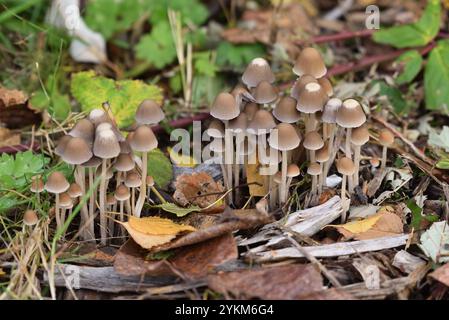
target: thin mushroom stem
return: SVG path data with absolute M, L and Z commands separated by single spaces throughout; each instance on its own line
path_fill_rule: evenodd
M 88 212 L 89 220 L 88 229 L 91 234 L 93 239 L 95 238 L 94 227 L 94 214 L 96 203 L 96 193 L 94 189 L 93 190 L 94 182 L 94 175 L 93 168 L 89 167 L 88 172 L 89 185 L 89 189 L 91 192 L 89 199 L 89 214 Z
M 131 188 L 131 212 L 134 216 L 135 214 L 135 208 L 136 210 L 135 203 L 135 188 Z
M 132 214 L 132 209 L 130 201 L 130 198 L 128 198 L 125 204 L 126 206 L 126 208 L 127 212 Z
M 347 158 L 352 159 L 351 152 L 351 138 L 352 130 L 351 128 L 347 128 L 347 132 L 345 144 L 345 154 Z M 352 175 L 347 177 L 348 181 L 348 190 L 350 194 L 352 194 L 354 189 L 353 177 Z
M 269 203 L 270 209 L 273 209 L 275 207 L 276 199 L 276 193 L 274 181 L 274 175 L 271 175 L 269 178 Z
M 60 229 L 61 227 L 61 220 L 59 206 L 59 195 L 57 192 L 55 195 L 55 215 L 57 227 L 57 229 Z
M 382 154 L 381 169 L 382 170 L 384 170 L 386 168 L 387 156 L 387 148 L 388 150 L 387 146 L 383 146 Z
M 358 186 L 359 184 L 359 178 L 360 160 L 361 150 L 361 146 L 355 145 L 354 146 L 354 159 L 355 171 L 353 177 L 354 182 L 354 186 Z
M 100 229 L 101 243 L 102 245 L 106 245 L 107 239 L 107 228 L 106 205 L 106 180 L 107 164 L 107 160 L 103 158 L 102 163 L 101 177 L 100 184 L 99 195 L 100 217 Z
M 343 175 L 342 181 L 341 194 L 342 211 L 341 216 L 341 223 L 345 223 L 346 219 L 346 189 L 347 175 Z
M 323 163 L 320 162 L 320 172 L 318 186 L 318 194 L 321 195 L 323 189 L 324 181 L 324 172 Z
M 136 217 L 140 217 L 141 215 L 141 211 L 142 211 L 145 200 L 146 194 L 146 180 L 148 168 L 147 166 L 148 158 L 148 153 L 143 151 L 142 156 L 141 181 L 142 181 L 140 189 L 139 197 L 137 202 L 133 213 Z M 134 193 L 134 189 L 133 187 L 133 191 Z M 133 203 L 134 205 L 134 200 Z
M 237 204 L 238 204 L 240 196 L 240 188 L 238 188 L 240 179 L 240 156 L 236 151 L 235 156 L 236 160 L 233 166 L 234 176 L 234 180 L 235 196 L 235 200 Z
M 229 129 L 228 128 L 228 121 L 224 121 L 225 129 L 225 163 L 228 181 L 228 185 L 227 186 L 228 190 L 231 190 L 233 185 L 232 180 L 232 173 L 233 151 L 233 140 Z M 229 203 L 233 203 L 233 199 L 232 192 L 229 192 L 228 197 Z
M 120 201 L 120 207 L 119 218 L 121 222 L 124 222 L 124 201 Z M 124 229 L 122 225 L 121 224 L 119 231 L 120 229 L 119 234 L 119 236 L 123 236 L 124 232 Z
M 317 194 L 317 188 L 318 176 L 314 174 L 312 177 L 312 183 L 311 190 L 313 195 Z
M 284 204 L 287 200 L 286 188 L 287 178 L 287 151 L 282 151 L 282 156 L 281 175 L 281 183 L 280 200 L 281 204 Z
M 329 160 L 325 163 L 324 170 L 324 177 L 328 177 L 327 176 L 329 172 L 330 168 L 334 162 L 337 152 L 339 149 L 341 142 L 343 138 L 344 129 L 340 128 L 336 128 L 334 124 L 333 131 L 332 129 L 330 139 L 329 141 L 330 155 Z
M 91 240 L 95 238 L 93 229 L 93 225 L 91 230 L 89 226 L 89 228 L 87 228 L 90 223 L 89 222 L 89 209 L 87 203 L 84 203 L 81 209 L 81 220 L 82 222 L 80 227 L 83 228 L 83 234 L 84 240 Z M 75 174 L 75 177 L 78 177 L 77 182 L 79 185 L 84 195 L 86 193 L 85 174 L 85 168 L 81 166 L 77 166 L 76 170 L 77 174 Z

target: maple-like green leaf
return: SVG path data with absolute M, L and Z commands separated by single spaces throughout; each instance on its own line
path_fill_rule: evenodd
M 151 99 L 161 103 L 162 97 L 160 88 L 154 85 L 149 85 L 139 80 L 123 80 L 115 81 L 111 79 L 96 75 L 93 71 L 78 72 L 72 76 L 71 89 L 72 94 L 80 104 L 83 111 L 89 111 L 92 109 L 101 107 L 102 103 L 108 101 L 119 127 L 125 127 L 130 125 L 134 120 L 134 115 L 139 104 L 145 99 Z
M 212 52 L 208 51 L 204 52 L 199 52 L 194 55 L 194 64 L 195 72 L 199 73 L 199 74 L 211 77 L 214 77 L 219 69 L 214 60 L 215 60 L 213 56 Z
M 402 70 L 396 79 L 396 83 L 400 85 L 411 82 L 419 73 L 421 69 L 423 61 L 421 54 L 416 50 L 412 50 L 404 53 L 394 61 L 401 66 Z
M 216 63 L 220 66 L 227 67 L 231 67 L 237 70 L 241 70 L 253 59 L 264 55 L 265 51 L 263 46 L 259 44 L 234 45 L 228 42 L 221 42 L 217 48 L 217 54 Z
M 173 177 L 173 167 L 171 162 L 169 158 L 159 149 L 154 149 L 148 153 L 148 175 L 152 176 L 154 180 L 156 185 L 162 188 L 164 188 L 169 184 Z
M 449 113 L 449 40 L 443 40 L 438 42 L 436 47 L 431 51 L 425 68 L 424 79 L 425 96 L 426 108 L 429 110 L 438 110 L 447 114 Z
M 206 7 L 198 0 L 152 0 L 150 6 L 150 20 L 153 25 L 159 24 L 163 21 L 168 21 L 167 13 L 168 9 L 170 9 L 180 13 L 182 21 L 185 25 L 200 25 L 205 22 L 208 16 L 208 11 Z

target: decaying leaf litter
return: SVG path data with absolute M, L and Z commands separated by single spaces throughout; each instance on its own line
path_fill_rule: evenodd
M 387 3 L 372 1 L 381 8 L 381 31 L 366 30 L 365 1 L 356 1 L 347 9 L 326 1 L 294 1 L 265 4 L 227 1 L 221 3 L 196 1 L 188 8 L 180 2 L 154 1 L 152 6 L 133 1 L 113 5 L 108 15 L 121 21 L 112 25 L 99 25 L 102 0 L 86 4 L 83 26 L 77 35 L 83 42 L 64 38 L 52 29 L 34 31 L 17 29 L 9 13 L 16 3 L 11 0 L 1 10 L 0 17 L 6 21 L 1 53 L 4 66 L 0 91 L 1 129 L 0 186 L 1 200 L 0 291 L 2 299 L 148 298 L 235 299 L 447 299 L 448 213 L 447 136 L 448 70 L 443 62 L 448 53 L 445 6 L 437 0 Z M 200 119 L 212 138 L 210 148 L 229 157 L 228 136 L 214 135 L 209 111 L 238 137 L 242 118 L 246 118 L 248 129 L 289 131 L 294 124 L 301 135 L 290 156 L 280 145 L 268 144 L 284 153 L 289 165 L 284 168 L 281 158 L 273 173 L 272 152 L 252 165 L 243 163 L 235 170 L 174 153 L 167 131 Z M 307 111 L 307 93 L 328 89 L 320 110 L 336 97 L 344 107 L 361 110 L 367 121 L 361 130 L 358 125 L 341 126 L 334 137 L 324 114 Z M 327 71 L 314 74 L 310 84 L 296 85 L 307 79 L 302 60 L 311 47 L 324 59 Z M 273 92 L 267 95 L 247 72 L 253 62 L 265 63 L 272 72 L 262 85 Z M 94 155 L 105 157 L 83 166 L 93 155 L 74 154 L 72 158 L 60 150 L 63 136 L 72 145 L 82 145 Z M 230 91 L 245 117 L 224 117 L 216 108 L 230 96 Z M 26 7 L 17 13 L 25 19 L 36 19 L 48 9 L 38 5 L 33 16 Z M 273 120 L 266 128 L 250 120 L 258 113 L 262 116 L 268 112 Z M 26 45 L 38 48 L 32 69 L 22 67 L 28 63 Z M 113 146 L 99 151 L 99 138 L 117 140 Z M 64 30 L 64 15 L 46 21 Z M 87 122 L 94 123 L 89 139 L 80 129 Z M 294 121 L 279 112 L 292 105 Z M 251 154 L 250 141 L 242 145 L 246 157 Z M 62 191 L 49 184 L 56 179 Z M 72 274 L 79 275 L 80 281 L 73 282 Z M 152 145 L 140 143 L 151 138 Z

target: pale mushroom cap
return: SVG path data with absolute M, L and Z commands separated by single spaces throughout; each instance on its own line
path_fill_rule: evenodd
M 329 97 L 330 97 L 334 94 L 332 85 L 330 81 L 327 77 L 322 77 L 317 80 L 318 82 L 324 90 L 328 96 Z
M 125 172 L 129 171 L 135 168 L 135 163 L 131 154 L 119 154 L 114 164 L 114 168 L 118 171 Z
M 36 212 L 36 211 L 29 209 L 25 211 L 23 218 L 23 223 L 28 226 L 32 226 L 38 223 L 38 216 Z
M 66 163 L 74 165 L 78 165 L 83 163 L 89 160 L 93 156 L 91 149 L 84 139 L 75 137 L 73 137 L 67 144 L 61 157 Z
M 30 191 L 35 193 L 39 193 L 43 191 L 44 189 L 44 184 L 42 178 L 43 177 L 37 176 L 33 177 L 32 178 L 32 179 L 30 187 Z
M 357 146 L 361 146 L 365 144 L 369 141 L 369 132 L 366 126 L 364 125 L 361 126 L 352 130 L 351 138 L 351 142 L 355 145 Z
M 130 146 L 128 141 L 124 140 L 126 141 L 121 141 L 119 142 L 120 148 L 120 153 L 123 154 L 128 154 L 132 152 L 131 146 Z
M 112 130 L 102 130 L 104 131 L 97 132 L 94 143 L 93 150 L 94 155 L 100 158 L 105 159 L 110 159 L 115 157 L 120 154 L 120 146 L 115 134 Z
M 154 186 L 155 183 L 154 180 L 153 176 L 149 175 L 147 175 L 146 180 L 146 185 L 150 187 L 153 186 Z
M 316 151 L 315 156 L 317 162 L 322 163 L 328 161 L 330 157 L 330 152 L 328 144 L 326 142 L 323 147 Z
M 154 101 L 149 99 L 144 99 L 138 107 L 135 116 L 136 122 L 139 124 L 154 124 L 158 123 L 164 119 L 165 115 L 160 106 Z
M 125 185 L 130 188 L 135 188 L 140 186 L 141 184 L 141 180 L 139 174 L 138 174 L 134 172 L 130 172 L 132 173 L 128 173 L 125 181 Z
M 102 162 L 100 158 L 94 156 L 87 161 L 81 164 L 82 167 L 89 168 L 97 168 L 101 163 Z
M 261 134 L 265 134 L 271 131 L 276 125 L 273 115 L 268 111 L 263 109 L 259 109 L 256 113 L 251 121 L 249 122 L 247 131 L 252 134 L 261 135 Z
M 118 186 L 115 191 L 114 196 L 118 201 L 125 201 L 129 199 L 130 198 L 130 194 L 129 189 L 124 185 L 122 184 Z
M 275 77 L 268 62 L 262 58 L 254 58 L 247 67 L 242 76 L 242 80 L 244 84 L 250 88 L 252 87 L 256 87 L 260 82 L 265 81 L 272 83 L 275 81 Z
M 84 118 L 78 121 L 69 133 L 70 136 L 83 139 L 90 143 L 94 142 L 93 141 L 95 131 L 95 127 L 93 123 L 89 120 Z
M 240 133 L 246 131 L 248 125 L 248 121 L 247 116 L 245 113 L 240 113 L 239 116 L 229 121 L 228 128 L 230 130 L 234 133 Z
M 131 148 L 135 151 L 142 152 L 148 152 L 158 147 L 158 141 L 156 137 L 150 127 L 143 125 L 137 128 L 134 132 L 134 134 L 130 143 Z
M 327 69 L 321 56 L 318 50 L 313 48 L 309 47 L 302 50 L 302 51 L 298 57 L 292 71 L 297 75 L 300 76 L 304 74 L 308 74 L 316 78 L 321 78 L 327 73 Z
M 310 131 L 312 132 L 309 132 L 305 135 L 303 143 L 304 147 L 308 150 L 317 150 L 321 149 L 324 145 L 324 141 L 319 133 L 315 131 Z
M 112 178 L 114 173 L 112 167 L 111 167 L 107 169 L 105 175 L 105 179 L 108 180 Z M 102 167 L 98 167 L 95 173 L 97 177 L 102 175 Z
M 75 198 L 80 197 L 82 194 L 82 190 L 79 184 L 75 183 L 72 183 L 67 191 L 70 197 Z
M 297 79 L 292 87 L 291 92 L 291 97 L 292 97 L 296 100 L 300 99 L 299 98 L 299 95 L 300 93 L 308 83 L 317 83 L 317 81 L 313 76 L 305 74 L 306 75 L 303 75 Z
M 307 172 L 310 175 L 315 176 L 320 174 L 321 172 L 321 167 L 319 163 L 315 162 L 314 163 L 310 163 L 308 167 Z
M 69 194 L 66 192 L 59 194 L 59 204 L 61 208 L 69 209 L 72 205 L 73 207 L 73 201 Z
M 106 199 L 106 204 L 110 206 L 111 206 L 117 203 L 117 199 L 115 198 L 114 194 L 107 194 Z
M 112 130 L 113 126 L 110 122 L 103 122 L 98 124 L 95 130 L 95 132 L 98 132 L 106 130 Z
M 296 105 L 297 110 L 306 113 L 314 113 L 322 110 L 324 106 L 328 99 L 327 95 L 321 86 L 317 83 L 312 82 L 305 85 L 304 89 L 299 94 L 299 98 L 297 102 L 297 107 Z
M 92 109 L 89 114 L 88 119 L 96 126 L 104 122 L 106 122 L 110 121 L 109 117 L 108 116 L 104 110 L 99 108 L 94 108 L 96 109 Z
M 68 143 L 72 138 L 72 136 L 68 135 L 64 135 L 66 136 L 61 137 L 58 141 L 57 145 L 54 151 L 56 155 L 61 156 L 63 153 Z
M 298 166 L 295 164 L 290 164 L 287 168 L 287 177 L 295 177 L 299 175 L 300 174 L 300 170 Z
M 374 157 L 370 159 L 370 163 L 374 168 L 378 167 L 381 163 L 380 159 L 378 157 Z
M 355 168 L 354 164 L 352 160 L 346 157 L 340 158 L 342 159 L 337 160 L 336 164 L 338 172 L 343 175 L 350 175 L 354 174 L 355 170 Z
M 252 91 L 252 95 L 257 103 L 262 104 L 268 104 L 274 102 L 278 97 L 278 93 L 276 88 L 268 82 L 266 81 L 261 81 Z
M 300 139 L 293 125 L 286 123 L 281 123 L 276 126 L 276 129 L 271 132 L 268 141 L 269 145 L 273 148 L 281 151 L 285 151 L 292 150 L 298 147 L 300 143 Z
M 223 92 L 218 94 L 213 103 L 211 108 L 210 113 L 214 118 L 224 121 L 230 120 L 236 118 L 240 113 L 240 109 L 233 95 L 229 93 Z
M 382 129 L 379 134 L 379 142 L 384 146 L 389 146 L 393 144 L 394 142 L 394 136 L 390 130 L 386 129 Z
M 215 138 L 223 138 L 225 134 L 225 130 L 224 125 L 220 120 L 216 119 L 212 119 L 207 130 L 206 131 L 209 136 Z
M 340 126 L 346 128 L 354 128 L 359 127 L 366 122 L 366 116 L 360 104 L 357 100 L 353 99 L 347 99 L 342 103 L 341 107 L 337 110 L 336 123 Z
M 242 112 L 246 114 L 249 121 L 251 121 L 254 117 L 259 108 L 258 104 L 254 102 L 250 102 L 245 105 Z
M 296 101 L 294 98 L 290 97 L 284 97 L 280 99 L 280 100 L 276 107 L 277 108 L 274 108 L 272 112 L 274 117 L 280 122 L 293 123 L 297 122 L 300 118 L 301 114 L 297 111 L 296 106 Z
M 44 186 L 45 190 L 51 193 L 58 194 L 67 191 L 70 186 L 64 175 L 60 172 L 56 171 L 52 173 L 48 177 L 47 181 Z
M 326 123 L 330 123 L 332 124 L 336 123 L 337 112 L 341 105 L 342 105 L 342 101 L 340 99 L 336 98 L 332 98 L 327 101 L 327 102 L 324 107 L 323 112 L 321 118 L 322 122 Z

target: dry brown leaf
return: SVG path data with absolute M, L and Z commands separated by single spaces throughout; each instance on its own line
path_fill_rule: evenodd
M 13 89 L 13 90 L 2 87 L 0 87 L 0 108 L 3 107 L 7 107 L 15 105 L 24 104 L 25 104 L 28 99 L 28 96 L 23 92 L 22 91 Z
M 268 187 L 266 183 L 265 184 L 265 180 L 264 176 L 260 175 L 259 172 L 260 165 L 258 161 L 257 160 L 255 164 L 246 164 L 246 168 L 247 182 L 249 190 L 250 195 L 256 197 L 261 197 L 265 196 L 268 192 Z
M 449 287 L 449 264 L 447 263 L 446 263 L 428 275 L 430 277 L 439 282 L 443 284 L 448 287 Z
M 11 129 L 19 128 L 34 124 L 40 123 L 42 119 L 40 113 L 34 111 L 29 108 L 28 101 L 28 96 L 21 91 L 17 90 L 11 90 L 0 86 L 0 123 L 4 126 Z
M 6 128 L 0 127 L 0 147 L 11 146 L 20 144 L 21 142 L 20 134 L 11 132 L 12 131 Z

